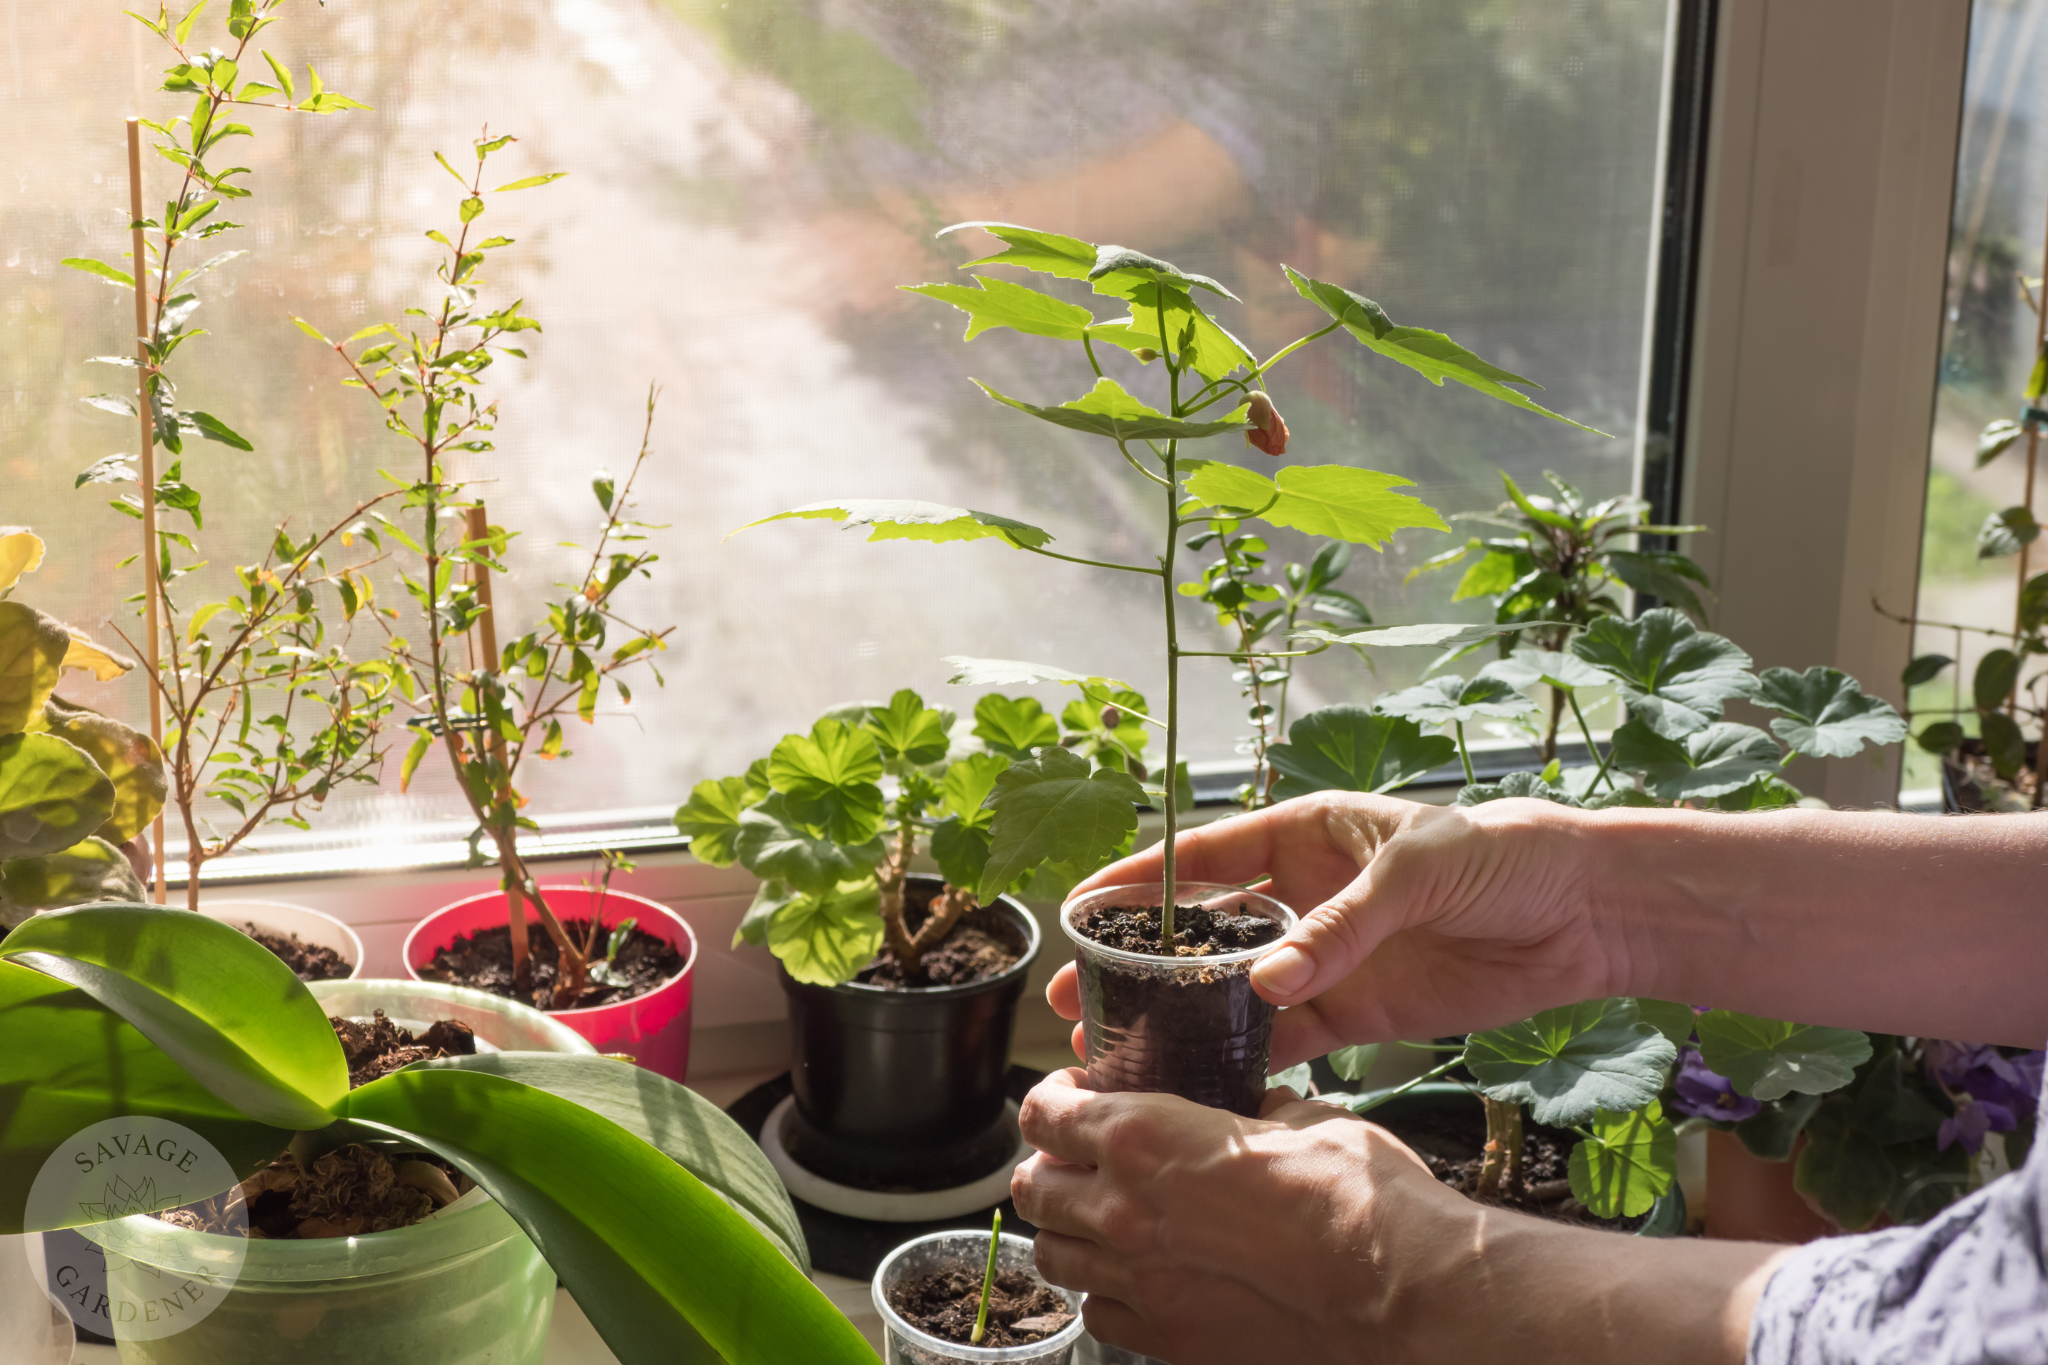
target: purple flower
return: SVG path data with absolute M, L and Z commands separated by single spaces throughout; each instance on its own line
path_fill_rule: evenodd
M 2042 1086 L 2044 1054 L 2039 1050 L 2008 1058 L 1994 1047 L 1928 1040 L 1924 1047 L 1927 1068 L 1932 1078 L 1951 1093 L 1961 1092 L 1975 1100 L 1996 1107 L 2010 1117 L 2015 1112 L 2032 1112 L 2039 1104 Z M 2010 1125 L 1997 1127 L 1996 1131 L 2010 1131 Z
M 1762 1109 L 1762 1101 L 1738 1094 L 1729 1080 L 1709 1070 L 1694 1047 L 1681 1048 L 1679 1068 L 1674 1081 L 1673 1109 L 1687 1116 L 1735 1122 L 1752 1117 Z
M 2006 1132 L 2013 1131 L 2017 1125 L 2013 1112 L 2003 1104 L 1985 1100 L 1963 1099 L 1954 1116 L 1943 1121 L 1938 1132 L 1938 1149 L 1945 1151 L 1959 1139 L 1968 1153 L 1975 1154 L 1981 1149 L 1985 1135 L 1990 1131 Z

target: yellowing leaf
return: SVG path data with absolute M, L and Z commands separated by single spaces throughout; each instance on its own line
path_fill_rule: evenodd
M 22 575 L 38 568 L 43 560 L 45 549 L 42 540 L 26 528 L 0 527 L 0 594 L 14 588 Z

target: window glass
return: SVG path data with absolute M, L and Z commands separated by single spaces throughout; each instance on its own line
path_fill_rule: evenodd
M 495 454 L 477 462 L 493 520 L 522 531 L 499 589 L 504 635 L 576 561 L 561 545 L 591 532 L 590 471 L 631 462 L 648 383 L 664 386 L 642 506 L 663 560 L 627 605 L 638 620 L 675 624 L 662 675 L 570 739 L 573 761 L 536 768 L 527 785 L 538 814 L 672 806 L 693 780 L 735 770 L 830 704 L 909 686 L 963 709 L 973 700 L 944 685 L 948 653 L 1037 660 L 1161 689 L 1158 605 L 1149 580 L 1048 563 L 992 545 L 871 544 L 816 522 L 723 535 L 774 510 L 847 495 L 913 497 L 995 511 L 1047 527 L 1073 555 L 1131 560 L 1152 553 L 1155 501 L 1106 447 L 988 403 L 968 377 L 1048 405 L 1084 392 L 1087 368 L 1055 344 L 1000 331 L 963 346 L 961 315 L 895 286 L 946 278 L 987 240 L 932 235 L 954 220 L 1000 219 L 1143 249 L 1234 288 L 1218 319 L 1264 355 L 1319 321 L 1282 279 L 1281 262 L 1376 298 L 1396 322 L 1431 327 L 1546 387 L 1540 402 L 1615 436 L 1605 440 L 1422 378 L 1333 337 L 1278 370 L 1271 388 L 1295 435 L 1288 459 L 1395 471 L 1445 514 L 1497 504 L 1500 466 L 1528 484 L 1550 469 L 1601 496 L 1631 487 L 1652 230 L 1666 0 L 1301 0 L 1297 3 L 769 0 L 423 0 L 287 8 L 272 46 L 375 110 L 316 118 L 252 112 L 239 258 L 210 276 L 181 392 L 250 437 L 254 453 L 193 442 L 185 474 L 206 493 L 209 574 L 257 556 L 277 516 L 305 529 L 340 515 L 413 457 L 291 316 L 340 336 L 429 296 L 427 228 L 451 224 L 456 192 L 429 154 L 462 160 L 481 125 L 520 137 L 508 173 L 570 172 L 562 183 L 493 203 L 489 227 L 519 241 L 489 267 L 485 297 L 522 298 L 546 330 L 492 380 L 503 408 Z M 85 360 L 129 347 L 129 297 L 58 262 L 126 252 L 122 116 L 185 112 L 157 89 L 158 41 L 108 5 L 18 5 L 0 71 L 13 151 L 0 181 L 0 437 L 14 491 L 8 520 L 33 522 L 52 552 L 22 596 L 80 626 L 133 633 L 136 523 L 107 511 L 105 486 L 71 487 L 93 460 L 134 446 L 128 426 L 78 401 L 130 376 Z M 1385 623 L 1477 616 L 1484 603 L 1450 604 L 1454 576 L 1403 577 L 1453 538 L 1407 531 L 1383 554 L 1360 551 L 1343 583 Z M 320 827 L 353 840 L 460 816 L 460 802 L 430 762 L 408 797 L 387 784 L 338 794 Z M 1225 664 L 1192 661 L 1183 706 L 1193 759 L 1229 760 L 1244 718 Z M 1362 663 L 1337 653 L 1304 666 L 1295 711 L 1410 682 L 1426 654 Z M 139 721 L 144 693 L 133 681 L 71 691 Z M 1215 648 L 1213 622 L 1192 602 L 1181 609 L 1184 645 Z M 176 168 L 151 159 L 150 198 L 162 200 Z M 1280 533 L 1274 561 L 1305 557 L 1301 540 Z M 1134 389 L 1161 381 L 1119 356 Z

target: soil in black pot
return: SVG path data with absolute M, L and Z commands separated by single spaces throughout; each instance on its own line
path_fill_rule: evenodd
M 259 928 L 252 923 L 244 923 L 243 932 L 283 961 L 302 981 L 309 982 L 348 978 L 354 966 L 332 948 L 304 943 L 296 934 L 281 934 Z
M 940 1270 L 912 1277 L 887 1290 L 888 1304 L 911 1325 L 937 1338 L 964 1345 L 969 1344 L 976 1323 L 985 1268 Z M 1027 1345 L 1058 1333 L 1074 1318 L 1063 1295 L 1019 1269 L 998 1269 L 991 1289 L 986 1331 L 979 1345 L 985 1349 Z
M 1441 1182 L 1475 1198 L 1487 1135 L 1484 1109 L 1476 1098 L 1419 1108 L 1385 1120 L 1368 1111 L 1366 1118 L 1385 1127 L 1418 1153 Z M 1570 1194 L 1568 1175 L 1570 1151 L 1579 1139 L 1574 1134 L 1532 1122 L 1525 1114 L 1521 1180 L 1486 1202 L 1548 1219 L 1631 1233 L 1647 1222 L 1649 1214 L 1613 1220 L 1596 1217 Z
M 933 949 L 924 952 L 921 962 L 923 979 L 913 984 L 919 987 L 966 985 L 1002 974 L 1016 964 L 1028 948 L 1027 939 L 1008 914 L 991 907 L 979 907 L 964 914 Z M 861 984 L 899 989 L 909 986 L 893 949 L 885 943 L 874 959 L 853 978 Z M 940 889 L 934 884 L 912 881 L 905 889 L 904 926 L 913 937 L 929 918 L 929 904 Z
M 1264 1096 L 1274 1008 L 1252 991 L 1248 962 L 1199 964 L 1201 958 L 1262 946 L 1282 936 L 1281 926 L 1260 915 L 1186 905 L 1176 911 L 1174 958 L 1163 957 L 1160 908 L 1099 907 L 1079 913 L 1074 925 L 1083 936 L 1108 948 L 1160 957 L 1158 968 L 1078 954 L 1084 1009 L 1097 1029 L 1090 1041 L 1089 1085 L 1097 1090 L 1163 1092 L 1246 1115 L 1256 1114 Z
M 352 1144 L 322 1154 L 306 1163 L 287 1150 L 240 1184 L 251 1239 L 286 1240 L 354 1236 L 411 1226 L 454 1201 L 473 1186 L 455 1167 L 428 1153 L 387 1150 Z M 351 1090 L 418 1060 L 475 1054 L 474 1032 L 458 1021 L 441 1019 L 417 1036 L 377 1012 L 369 1022 L 329 1017 L 348 1061 Z M 234 1233 L 238 1227 L 229 1217 L 229 1198 L 223 1196 L 156 1215 L 163 1221 L 199 1232 Z
M 556 999 L 560 953 L 551 936 L 535 921 L 529 925 L 531 992 L 515 988 L 509 926 L 499 925 L 459 936 L 418 971 L 427 980 L 482 990 L 546 1010 L 594 1007 L 626 1001 L 647 994 L 680 973 L 686 964 L 683 954 L 672 943 L 634 926 L 607 962 L 593 962 L 586 991 L 576 1000 Z M 563 928 L 578 946 L 591 941 L 589 919 L 564 920 Z

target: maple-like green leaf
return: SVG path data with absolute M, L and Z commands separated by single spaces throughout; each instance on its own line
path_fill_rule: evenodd
M 1143 788 L 1125 772 L 1108 769 L 1089 771 L 1089 762 L 1059 747 L 1046 747 L 1033 758 L 1017 761 L 998 777 L 993 798 L 995 817 L 991 827 L 991 852 L 976 893 L 985 903 L 1044 862 L 1074 863 L 1110 857 L 1136 828 L 1136 806 L 1145 800 Z
M 1194 421 L 1173 418 L 1137 400 L 1113 380 L 1101 377 L 1087 395 L 1056 407 L 1042 407 L 1014 399 L 977 380 L 972 381 L 995 401 L 1062 427 L 1122 441 L 1141 440 L 1195 439 L 1248 430 L 1242 405 L 1218 420 Z
M 1436 675 L 1415 686 L 1381 696 L 1373 707 L 1384 715 L 1404 717 L 1422 725 L 1469 724 L 1484 718 L 1511 718 L 1534 709 L 1535 703 L 1506 681 L 1483 673 L 1469 681 L 1450 674 Z
M 1301 296 L 1320 307 L 1369 349 L 1407 366 L 1440 386 L 1446 378 L 1503 402 L 1599 435 L 1607 435 L 1538 405 L 1507 384 L 1517 384 L 1540 390 L 1535 382 L 1489 363 L 1443 334 L 1425 329 L 1395 326 L 1380 305 L 1333 284 L 1311 279 L 1283 265 L 1285 274 Z
M 911 540 L 935 543 L 995 539 L 1014 545 L 1036 548 L 1051 542 L 1055 537 L 1040 528 L 995 514 L 926 501 L 906 499 L 857 499 L 806 505 L 751 522 L 729 534 L 785 519 L 819 519 L 845 523 L 845 529 L 871 527 L 870 541 Z
M 1087 279 L 1098 283 L 1099 292 L 1125 294 L 1127 290 L 1149 283 L 1167 282 L 1180 287 L 1200 287 L 1236 302 L 1240 299 L 1211 277 L 1185 272 L 1170 263 L 1130 248 L 1116 245 L 1105 245 L 1097 248 L 1096 258 L 1087 275 Z M 1100 288 L 1105 279 L 1109 281 L 1110 288 Z
M 1279 775 L 1273 795 L 1281 800 L 1326 790 L 1384 793 L 1457 759 L 1456 743 L 1446 736 L 1425 734 L 1415 722 L 1352 705 L 1339 705 L 1319 709 L 1292 722 L 1286 743 L 1270 746 L 1267 759 Z
M 688 799 L 675 813 L 673 820 L 679 832 L 690 839 L 690 853 L 696 860 L 718 867 L 730 866 L 738 856 L 736 841 L 743 812 L 761 799 L 762 793 L 751 791 L 745 778 L 728 777 L 721 779 L 700 781 L 694 786 Z
M 1499 635 L 1563 624 L 1549 621 L 1527 621 L 1510 623 L 1424 623 L 1342 632 L 1313 628 L 1296 631 L 1289 637 L 1368 648 L 1433 647 L 1455 652 Z
M 974 284 L 940 283 L 898 287 L 951 305 L 969 315 L 965 339 L 970 341 L 983 332 L 1007 327 L 1023 333 L 1077 341 L 1096 323 L 1088 308 L 1061 300 L 1029 287 L 998 278 L 978 277 Z
M 1391 490 L 1412 485 L 1411 479 L 1345 465 L 1285 466 L 1272 478 L 1248 469 L 1211 461 L 1188 462 L 1187 493 L 1205 505 L 1251 514 L 1272 525 L 1300 530 L 1306 534 L 1372 546 L 1377 550 L 1399 530 L 1415 528 L 1449 530 L 1439 515 L 1418 498 Z
M 1098 259 L 1096 245 L 1071 237 L 999 222 L 973 221 L 951 224 L 934 235 L 942 238 L 952 233 L 968 229 L 981 229 L 1005 243 L 1006 250 L 965 263 L 962 270 L 991 265 L 1010 266 L 1072 279 L 1086 279 Z

